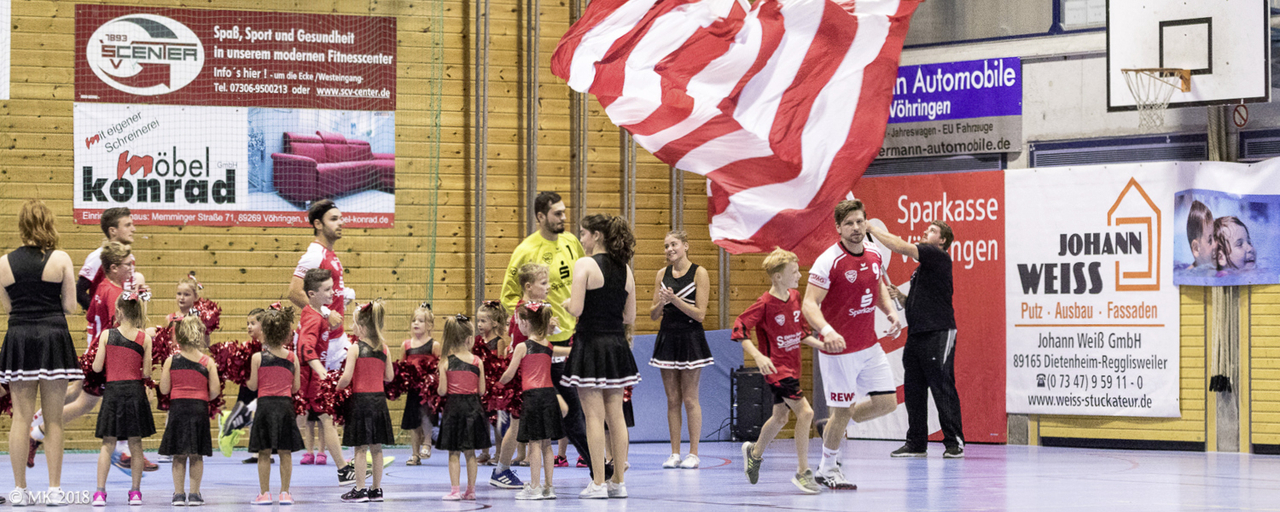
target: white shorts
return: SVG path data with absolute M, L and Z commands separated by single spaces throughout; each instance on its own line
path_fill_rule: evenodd
M 852 353 L 837 355 L 819 353 L 819 365 L 827 404 L 831 407 L 851 407 L 857 398 L 871 394 L 896 393 L 896 387 L 892 370 L 882 346 L 877 343 L 871 347 Z
M 341 370 L 344 366 L 347 355 L 347 351 L 351 346 L 348 336 L 344 333 L 342 336 L 330 340 L 326 356 L 325 366 L 327 370 Z

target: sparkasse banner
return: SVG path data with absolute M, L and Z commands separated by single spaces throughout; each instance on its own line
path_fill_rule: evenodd
M 1022 146 L 1022 71 L 1020 58 L 1012 57 L 899 67 L 885 139 L 878 158 L 890 158 L 1009 152 L 1020 151 Z
M 1174 194 L 1178 191 L 1179 163 L 1169 163 L 1007 170 L 1005 191 L 1007 244 L 1006 277 L 1007 356 L 1006 407 L 1009 413 L 1072 415 L 1180 417 L 1180 317 L 1178 288 L 1173 284 Z
M 77 4 L 74 123 L 74 206 L 76 223 L 96 224 L 105 208 L 129 207 L 137 224 L 192 225 L 306 226 L 305 208 L 319 199 L 334 199 L 350 227 L 392 227 L 395 209 L 396 19 L 392 17 L 346 16 L 269 12 L 219 11 Z

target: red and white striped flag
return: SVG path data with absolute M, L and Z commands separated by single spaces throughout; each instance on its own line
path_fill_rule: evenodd
M 563 36 L 551 61 L 552 71 L 576 91 L 594 93 L 613 122 L 632 133 L 637 143 L 671 166 L 708 177 L 710 232 L 715 243 L 734 253 L 769 251 L 778 246 L 795 251 L 808 263 L 836 240 L 832 207 L 846 196 L 882 146 L 903 41 L 918 0 L 758 0 L 753 6 L 742 0 L 592 0 L 582 18 Z

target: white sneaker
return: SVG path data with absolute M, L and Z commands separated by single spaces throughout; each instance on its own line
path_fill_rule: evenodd
M 553 500 L 558 499 L 554 489 L 554 486 L 548 485 L 543 488 L 543 494 L 541 499 L 546 500 Z
M 611 481 L 607 482 L 607 489 L 608 497 L 612 499 L 624 498 L 628 497 L 625 483 L 620 484 Z
M 591 482 L 584 490 L 580 492 L 579 497 L 581 499 L 609 499 L 609 493 L 605 484 L 597 485 Z
M 48 491 L 45 503 L 46 507 L 56 507 L 68 505 L 66 498 L 66 493 L 59 487 L 50 487 Z
M 665 469 L 675 469 L 679 467 L 681 463 L 681 458 L 679 454 L 674 453 L 663 463 L 662 467 Z
M 690 454 L 680 463 L 679 467 L 682 469 L 697 469 L 700 464 L 700 460 L 698 456 L 694 454 Z
M 30 493 L 25 488 L 16 488 L 8 494 L 8 499 L 12 506 L 17 507 L 23 507 L 32 505 L 34 501 Z
M 515 497 L 516 500 L 536 500 L 543 499 L 544 492 L 541 486 L 535 486 L 527 483 L 519 493 Z

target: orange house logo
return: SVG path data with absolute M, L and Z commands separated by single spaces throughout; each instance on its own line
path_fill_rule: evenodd
M 1160 291 L 1162 236 L 1161 210 L 1136 180 L 1131 178 L 1108 211 L 1107 218 L 1109 226 L 1131 226 L 1145 229 L 1148 248 L 1145 268 L 1140 263 L 1134 268 L 1129 267 L 1135 263 L 1127 262 L 1123 265 L 1121 261 L 1115 261 L 1116 291 Z

